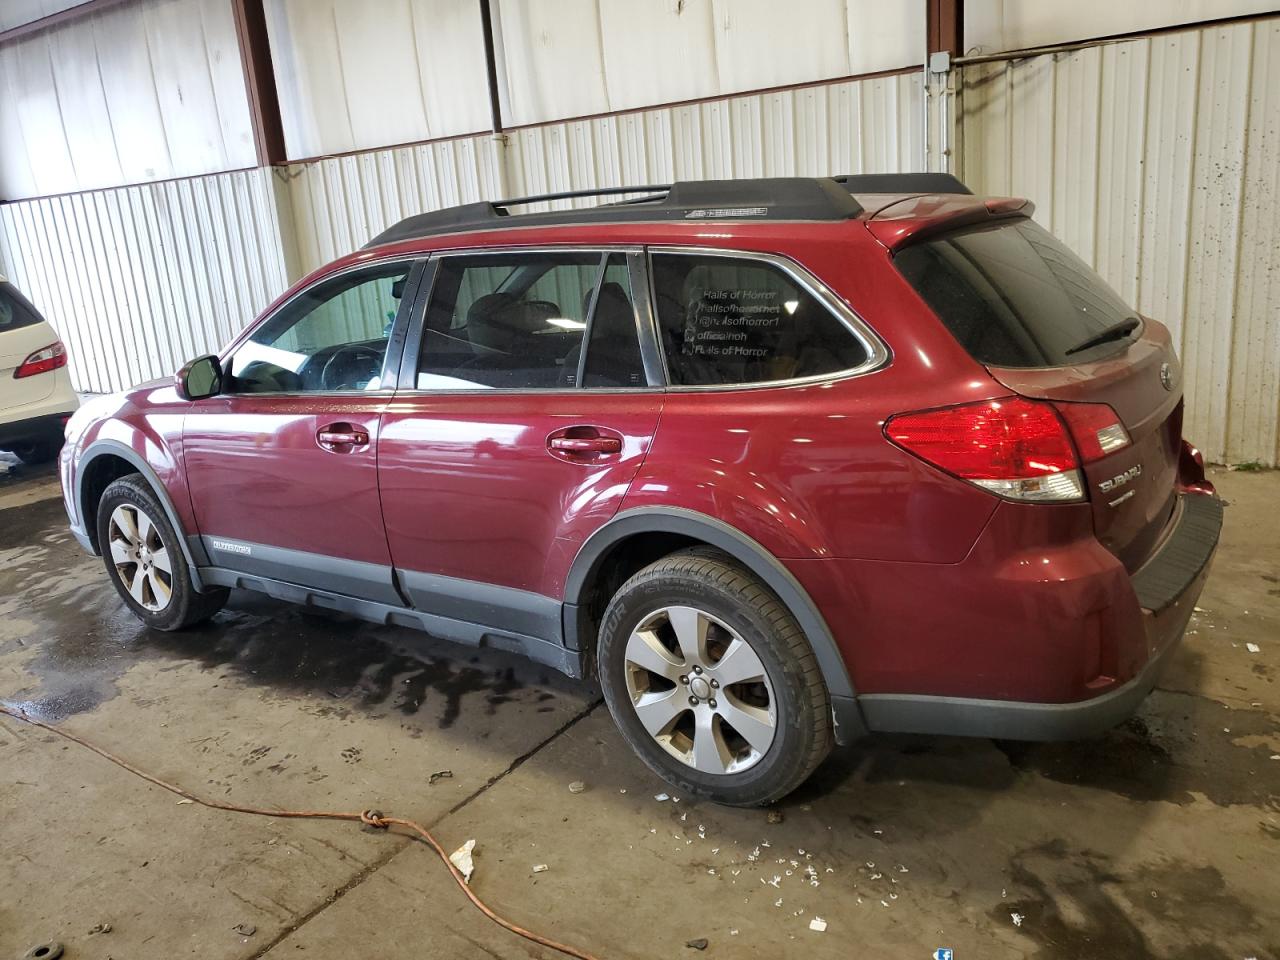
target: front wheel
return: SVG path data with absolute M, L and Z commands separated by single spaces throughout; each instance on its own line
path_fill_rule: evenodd
M 178 536 L 151 488 L 141 474 L 132 474 L 116 480 L 107 487 L 99 503 L 97 521 L 98 541 L 109 577 L 120 596 L 138 618 L 150 628 L 167 631 L 178 630 L 209 618 L 225 604 L 229 591 L 222 587 L 201 593 L 196 591 L 191 581 L 189 566 L 179 545 Z
M 748 806 L 768 804 L 786 795 L 804 781 L 829 752 L 833 739 L 829 697 L 813 652 L 791 613 L 761 581 L 723 555 L 697 550 L 673 554 L 644 568 L 621 587 L 606 610 L 600 634 L 599 673 L 607 705 L 625 739 L 647 765 L 676 788 L 729 805 Z

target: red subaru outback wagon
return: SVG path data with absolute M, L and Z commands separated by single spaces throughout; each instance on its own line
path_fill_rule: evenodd
M 1134 312 L 1079 259 L 1032 220 L 1026 200 L 977 198 L 952 177 L 928 174 L 697 182 L 603 192 L 601 206 L 512 214 L 510 207 L 582 194 L 474 204 L 409 218 L 293 287 L 221 354 L 195 359 L 176 378 L 87 404 L 70 422 L 60 470 L 73 534 L 104 563 L 124 602 L 151 628 L 174 630 L 213 615 L 234 587 L 426 631 L 461 643 L 515 650 L 577 678 L 594 670 L 620 731 L 647 765 L 681 790 L 733 804 L 770 803 L 801 783 L 832 747 L 874 730 L 1035 739 L 1087 737 L 1127 717 L 1150 690 L 1188 621 L 1217 543 L 1223 513 L 1196 450 L 1183 440 L 1180 373 L 1167 328 Z

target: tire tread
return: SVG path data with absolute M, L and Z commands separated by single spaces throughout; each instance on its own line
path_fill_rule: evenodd
M 792 762 L 787 775 L 763 796 L 741 805 L 764 806 L 774 803 L 805 781 L 829 753 L 835 741 L 829 695 L 815 654 L 796 620 L 780 599 L 751 572 L 720 551 L 710 547 L 694 547 L 664 557 L 639 570 L 620 587 L 605 613 L 602 630 L 608 627 L 618 599 L 647 584 L 672 577 L 691 580 L 710 586 L 742 603 L 766 621 L 771 635 L 783 654 L 784 663 L 796 676 L 800 690 L 799 709 L 808 728 L 803 739 L 806 745 L 803 755 Z M 691 792 L 701 792 L 696 784 L 686 782 L 681 785 Z
M 219 587 L 203 592 L 196 592 L 190 578 L 190 570 L 178 540 L 180 533 L 174 529 L 150 484 L 140 472 L 119 477 L 106 487 L 98 503 L 99 543 L 104 541 L 104 511 L 111 500 L 128 500 L 145 510 L 155 524 L 159 525 L 172 543 L 171 560 L 173 564 L 174 596 L 171 602 L 176 608 L 162 611 L 166 616 L 152 619 L 135 609 L 119 583 L 104 544 L 103 559 L 113 584 L 131 610 L 151 628 L 167 631 L 181 630 L 209 619 L 224 606 L 229 596 L 228 589 Z

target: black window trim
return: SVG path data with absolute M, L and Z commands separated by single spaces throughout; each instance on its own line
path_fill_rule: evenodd
M 650 284 L 648 292 L 653 303 L 658 302 L 653 285 L 652 255 L 668 254 L 743 259 L 769 264 L 781 270 L 826 308 L 850 331 L 866 350 L 867 358 L 862 364 L 845 370 L 801 377 L 737 384 L 706 384 L 696 385 L 672 384 L 666 365 L 666 354 L 658 340 L 663 366 L 663 378 L 669 392 L 737 391 L 786 387 L 854 378 L 879 371 L 892 363 L 892 352 L 887 343 L 841 298 L 797 261 L 779 254 L 741 249 L 664 244 L 646 247 L 646 265 Z M 658 335 L 656 314 L 653 314 L 654 334 Z
M 229 360 L 260 329 L 271 322 L 298 299 L 326 283 L 354 272 L 378 269 L 399 262 L 411 264 L 406 276 L 406 285 L 388 339 L 388 346 L 384 356 L 379 389 L 358 391 L 281 391 L 243 393 L 230 391 L 219 393 L 218 397 L 251 397 L 257 400 L 274 398 L 291 399 L 314 397 L 350 398 L 357 397 L 391 397 L 396 391 L 396 380 L 388 376 L 401 368 L 399 357 L 405 343 L 404 332 L 410 325 L 418 304 L 423 274 L 427 264 L 427 255 L 420 253 L 361 261 L 329 273 L 302 288 L 257 321 L 251 324 L 220 353 L 219 362 L 225 373 Z
M 405 397 L 430 396 L 467 396 L 577 394 L 604 394 L 660 392 L 666 388 L 665 369 L 662 365 L 656 322 L 651 306 L 652 300 L 644 247 L 636 244 L 579 244 L 526 245 L 509 245 L 433 251 L 423 273 L 408 330 L 399 370 L 397 395 Z M 615 387 L 583 387 L 578 383 L 572 386 L 558 387 L 422 389 L 416 386 L 418 365 L 425 332 L 425 319 L 442 259 L 523 254 L 558 254 L 596 254 L 604 265 L 610 255 L 620 253 L 626 256 L 641 353 L 647 382 L 645 386 Z M 589 350 L 589 329 L 584 329 L 583 347 L 580 358 L 584 363 Z M 593 298 L 598 294 L 599 276 Z

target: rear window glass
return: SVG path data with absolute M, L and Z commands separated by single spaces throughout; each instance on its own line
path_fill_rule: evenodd
M 1011 367 L 1052 367 L 1096 360 L 1125 348 L 1142 327 L 1136 315 L 1089 266 L 1043 228 L 1028 219 L 1015 222 L 958 231 L 905 248 L 896 255 L 893 262 L 971 356 L 983 364 Z
M 41 318 L 23 297 L 7 282 L 0 282 L 0 333 L 40 323 Z
M 867 362 L 868 352 L 851 330 L 788 273 L 773 264 L 749 258 L 698 254 L 655 253 L 652 258 L 656 309 L 671 382 L 678 385 L 733 385 L 777 381 L 843 372 Z

